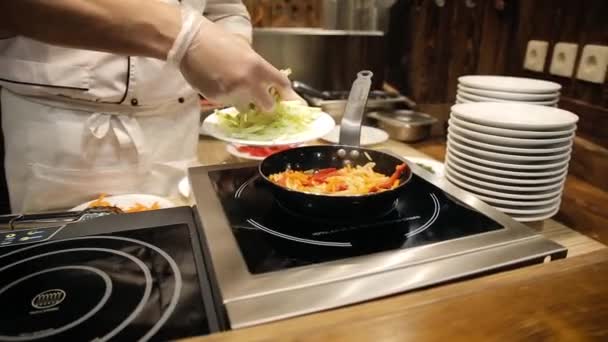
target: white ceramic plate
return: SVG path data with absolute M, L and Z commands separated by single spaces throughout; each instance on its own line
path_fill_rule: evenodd
M 469 169 L 465 166 L 460 164 L 453 159 L 447 157 L 447 164 L 453 169 L 462 174 L 490 181 L 507 184 L 518 184 L 527 185 L 553 183 L 557 182 L 564 179 L 568 173 L 564 172 L 556 176 L 545 177 L 539 178 L 530 179 L 520 178 L 500 177 Z
M 473 193 L 475 195 L 482 194 L 495 197 L 501 199 L 531 200 L 535 200 L 552 198 L 561 195 L 563 188 L 560 188 L 556 190 L 535 192 L 536 193 L 524 193 L 526 194 L 501 191 L 496 191 L 489 189 L 482 188 L 462 181 L 450 175 L 450 173 L 446 171 L 446 178 L 452 183 L 458 187 Z
M 520 193 L 525 192 L 532 192 L 553 191 L 561 187 L 566 179 L 562 179 L 554 183 L 538 185 L 505 185 L 492 182 L 483 181 L 475 178 L 470 177 L 454 169 L 448 164 L 445 169 L 446 169 L 446 173 L 460 180 L 468 183 L 474 185 L 479 186 L 496 191 L 501 191 L 503 190 Z
M 557 99 L 550 100 L 544 101 L 533 101 L 506 99 L 497 98 L 493 97 L 487 97 L 469 93 L 462 90 L 458 90 L 457 94 L 461 97 L 468 100 L 476 102 L 490 102 L 513 103 L 523 103 L 535 105 L 540 105 L 549 106 L 557 104 L 559 100 Z
M 549 213 L 541 215 L 511 215 L 512 218 L 520 222 L 527 222 L 540 221 L 548 219 L 552 217 L 559 212 L 559 207 L 553 211 Z
M 503 176 L 527 178 L 549 177 L 565 173 L 568 169 L 568 165 L 556 168 L 534 171 L 511 171 L 500 168 L 483 166 L 476 163 L 470 162 L 453 154 L 449 150 L 445 157 L 458 163 L 478 172 L 482 172 L 488 175 L 495 175 L 499 177 Z
M 555 138 L 542 138 L 536 139 L 503 137 L 474 131 L 460 126 L 454 119 L 449 119 L 448 122 L 451 128 L 460 135 L 485 143 L 505 145 L 512 147 L 543 148 L 552 147 L 547 145 L 571 143 L 574 137 L 574 134 L 567 136 Z
M 492 90 L 521 93 L 553 93 L 557 92 L 561 89 L 561 85 L 557 83 L 548 81 L 527 78 L 503 76 L 483 75 L 469 75 L 459 77 L 458 82 L 464 86 L 482 89 Z
M 189 181 L 187 177 L 184 177 L 178 184 L 178 190 L 181 195 L 186 198 L 189 198 L 190 196 L 190 186 Z
M 510 100 L 527 101 L 549 101 L 554 100 L 559 98 L 560 94 L 559 92 L 549 93 L 534 94 L 497 91 L 468 87 L 459 83 L 458 90 L 462 90 L 464 92 L 475 95 L 493 98 Z
M 545 155 L 521 155 L 501 153 L 483 150 L 479 148 L 468 146 L 457 141 L 457 138 L 453 138 L 451 134 L 448 134 L 448 144 L 450 144 L 457 149 L 465 153 L 482 158 L 489 158 L 489 160 L 502 162 L 503 161 L 518 163 L 530 163 L 550 161 L 564 159 L 570 155 L 570 151 L 562 152 L 557 154 Z
M 381 129 L 375 127 L 367 126 L 362 126 L 361 131 L 360 146 L 366 146 L 373 145 L 382 143 L 388 140 L 389 136 L 387 132 Z M 326 135 L 322 137 L 322 139 L 329 142 L 335 144 L 339 144 L 339 139 L 340 127 L 341 126 L 337 125 Z
M 440 178 L 444 176 L 444 164 L 436 160 L 427 158 L 414 157 L 404 156 L 404 158 L 413 163 L 424 168 L 427 167 L 432 169 L 434 171 L 432 172 L 435 176 L 440 177 Z
M 493 206 L 496 205 L 505 205 L 521 207 L 531 206 L 548 205 L 560 201 L 561 196 L 557 196 L 552 198 L 541 200 L 534 200 L 530 201 L 520 200 L 513 200 L 499 199 L 478 194 L 475 194 L 475 196 Z
M 570 156 L 562 160 L 555 161 L 542 163 L 532 164 L 511 163 L 505 162 L 498 162 L 489 160 L 482 158 L 478 158 L 462 152 L 454 148 L 450 148 L 448 145 L 448 152 L 451 152 L 455 155 L 463 159 L 463 158 L 473 163 L 475 163 L 490 167 L 521 171 L 522 169 L 527 171 L 534 170 L 545 171 L 548 169 L 553 169 L 563 167 L 567 165 L 570 159 Z
M 467 121 L 494 127 L 511 129 L 551 131 L 567 129 L 571 128 L 578 120 L 578 116 L 568 111 L 557 108 L 519 103 L 507 103 L 486 102 L 482 103 L 473 103 L 459 104 L 452 106 L 452 112 L 458 114 Z
M 558 147 L 550 148 L 521 148 L 498 145 L 480 142 L 479 141 L 467 138 L 457 133 L 449 126 L 448 131 L 451 137 L 456 139 L 461 142 L 483 149 L 487 150 L 491 150 L 500 152 L 526 155 L 543 154 L 556 154 L 565 152 L 570 150 L 572 144 L 570 143 L 561 144 L 562 146 Z M 556 147 L 557 146 L 561 145 L 556 143 Z
M 570 135 L 577 129 L 576 125 L 572 125 L 572 127 L 566 129 L 553 131 L 542 131 L 520 130 L 498 128 L 474 123 L 470 122 L 463 118 L 458 114 L 452 112 L 450 118 L 455 121 L 458 125 L 478 132 L 506 137 L 523 138 L 552 138 Z
M 544 214 L 548 212 L 552 212 L 560 207 L 561 201 L 558 201 L 552 205 L 548 206 L 538 206 L 526 209 L 517 209 L 506 207 L 494 206 L 494 208 L 498 210 L 508 214 L 525 215 L 537 215 Z
M 476 101 L 469 100 L 457 94 L 456 97 L 456 104 L 463 104 L 472 103 L 476 103 Z
M 118 195 L 105 197 L 104 200 L 117 207 L 123 210 L 127 210 L 128 208 L 132 207 L 138 203 L 146 206 L 150 206 L 157 202 L 161 209 L 166 208 L 175 207 L 176 205 L 172 202 L 165 198 L 153 195 L 145 194 L 125 194 L 123 195 Z M 84 210 L 89 207 L 90 204 L 96 200 L 92 200 L 85 203 L 83 203 L 71 209 L 73 211 L 79 211 Z
M 328 113 L 321 112 L 317 119 L 309 125 L 307 130 L 298 134 L 287 136 L 279 139 L 271 140 L 250 140 L 235 138 L 226 133 L 220 126 L 218 120 L 218 116 L 214 113 L 207 117 L 204 121 L 202 127 L 203 131 L 209 135 L 217 139 L 228 142 L 242 145 L 259 146 L 274 146 L 299 144 L 317 139 L 323 137 L 331 131 L 335 125 L 334 119 Z M 222 111 L 236 111 L 232 107 Z

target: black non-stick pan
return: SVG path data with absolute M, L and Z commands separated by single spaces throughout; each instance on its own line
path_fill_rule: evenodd
M 316 170 L 328 168 L 342 168 L 348 163 L 354 166 L 372 162 L 376 163 L 374 171 L 391 176 L 398 165 L 405 163 L 402 159 L 387 153 L 370 149 L 344 145 L 319 145 L 317 146 L 308 146 L 291 149 L 274 154 L 264 159 L 259 167 L 260 174 L 272 189 L 277 200 L 281 205 L 290 210 L 304 215 L 316 217 L 364 217 L 371 218 L 384 215 L 392 209 L 393 205 L 400 193 L 406 186 L 412 175 L 408 166 L 400 176 L 400 185 L 393 189 L 362 195 L 339 196 L 329 195 L 323 195 L 301 192 L 276 184 L 269 179 L 270 175 L 284 171 L 288 168 L 295 170 Z
M 260 175 L 272 189 L 279 204 L 293 212 L 315 217 L 333 217 L 356 218 L 360 217 L 371 218 L 381 216 L 390 211 L 400 194 L 406 187 L 412 176 L 411 169 L 407 165 L 400 177 L 400 185 L 393 189 L 362 195 L 346 195 L 342 196 L 313 194 L 293 190 L 274 183 L 269 179 L 270 175 L 282 172 L 288 169 L 305 171 L 329 168 L 341 168 L 349 163 L 353 166 L 364 165 L 369 162 L 375 162 L 375 171 L 387 175 L 392 175 L 398 165 L 407 164 L 405 160 L 388 153 L 359 146 L 361 124 L 363 116 L 363 112 L 369 91 L 371 72 L 361 72 L 358 79 L 354 82 L 341 124 L 340 145 L 325 145 L 298 147 L 273 154 L 264 159 L 259 166 Z

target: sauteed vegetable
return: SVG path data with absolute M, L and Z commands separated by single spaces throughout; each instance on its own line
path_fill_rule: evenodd
M 407 167 L 405 163 L 396 166 L 394 173 L 390 176 L 385 175 L 374 171 L 375 163 L 371 162 L 361 166 L 352 166 L 348 165 L 340 169 L 332 168 L 328 168 L 316 170 L 296 171 L 289 169 L 282 172 L 270 175 L 269 178 L 272 182 L 290 189 L 308 193 L 337 196 L 346 195 L 362 195 L 384 191 L 396 188 L 400 183 L 400 177 Z
M 160 206 L 158 202 L 155 202 L 149 206 L 144 205 L 138 202 L 136 202 L 133 206 L 126 208 L 119 208 L 125 213 L 132 213 L 144 211 L 155 210 L 160 209 Z M 106 194 L 101 194 L 98 198 L 90 203 L 88 207 L 113 207 L 114 205 L 105 199 Z

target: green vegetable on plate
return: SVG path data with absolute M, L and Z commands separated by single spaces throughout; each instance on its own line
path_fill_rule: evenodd
M 238 110 L 233 112 L 218 110 L 216 113 L 220 126 L 226 133 L 235 138 L 251 140 L 274 140 L 298 134 L 307 131 L 321 112 L 320 108 L 310 107 L 298 101 L 278 101 L 273 111 L 268 113 L 262 112 L 256 108 L 252 108 L 239 112 Z

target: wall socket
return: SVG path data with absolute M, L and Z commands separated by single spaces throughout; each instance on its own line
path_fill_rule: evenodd
M 589 44 L 584 46 L 580 60 L 576 77 L 581 80 L 600 84 L 604 83 L 608 66 L 608 46 L 596 45 Z
M 549 72 L 554 75 L 566 77 L 571 77 L 573 73 L 575 65 L 577 54 L 578 48 L 578 44 L 571 43 L 559 42 L 554 46 L 553 53 Z
M 546 57 L 549 43 L 546 41 L 534 40 L 530 40 L 527 45 L 526 54 L 524 61 L 524 69 L 539 72 L 543 72 Z

